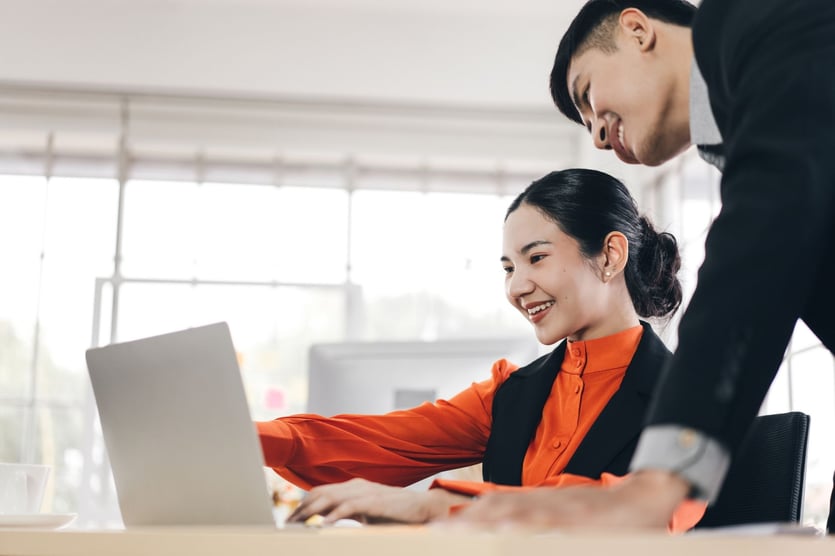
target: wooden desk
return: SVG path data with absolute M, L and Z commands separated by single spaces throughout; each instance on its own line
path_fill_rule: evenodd
M 188 528 L 132 529 L 128 531 L 53 531 L 0 530 L 0 556 L 272 556 L 446 556 L 531 556 L 536 554 L 583 556 L 689 556 L 693 555 L 808 556 L 832 556 L 835 552 L 835 537 L 785 536 L 729 537 L 672 537 L 664 534 L 590 533 L 503 533 L 452 531 L 419 528 L 378 526 L 360 529 L 334 529 L 303 531 L 278 531 L 258 529 Z

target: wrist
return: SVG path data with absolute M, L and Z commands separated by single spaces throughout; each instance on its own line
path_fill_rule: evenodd
M 689 485 L 686 497 L 708 501 L 716 499 L 730 463 L 730 454 L 725 446 L 714 438 L 695 429 L 676 425 L 651 425 L 643 431 L 630 466 L 632 473 L 646 470 L 661 471 L 678 476 Z
M 472 496 L 469 496 L 451 492 L 442 488 L 433 488 L 426 492 L 429 503 L 430 520 L 448 517 L 451 507 L 472 501 Z
M 623 483 L 631 488 L 638 489 L 650 495 L 669 502 L 676 505 L 686 499 L 691 489 L 691 485 L 681 476 L 671 471 L 656 469 L 643 469 L 634 472 L 629 475 L 628 480 Z

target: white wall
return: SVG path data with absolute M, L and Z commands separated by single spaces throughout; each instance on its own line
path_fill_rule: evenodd
M 0 80 L 71 84 L 136 89 L 169 89 L 299 96 L 320 96 L 426 102 L 549 106 L 547 79 L 559 35 L 580 2 L 573 0 L 507 2 L 485 1 L 483 10 L 477 2 L 424 3 L 393 0 L 389 2 L 319 0 L 311 2 L 280 0 L 0 0 Z
M 637 185 L 650 179 L 654 172 L 620 164 L 610 153 L 595 152 L 583 130 L 560 116 L 550 102 L 548 78 L 558 39 L 584 0 L 143 0 L 0 0 L 0 67 L 0 95 L 13 84 L 11 101 L 0 98 L 0 116 L 17 136 L 31 128 L 40 132 L 40 123 L 30 127 L 31 109 L 21 110 L 20 98 L 32 99 L 32 84 L 64 89 L 135 93 L 271 99 L 266 110 L 257 105 L 244 119 L 217 116 L 215 107 L 178 109 L 191 101 L 176 102 L 170 117 L 153 120 L 149 129 L 138 116 L 140 102 L 131 101 L 133 147 L 139 147 L 144 135 L 157 149 L 158 139 L 206 150 L 264 147 L 274 154 L 293 149 L 430 157 L 438 156 L 543 161 L 547 167 L 588 166 L 606 170 L 625 180 L 639 196 Z M 82 130 L 69 127 L 62 107 L 56 145 L 69 145 L 67 131 L 87 135 L 87 116 Z M 113 145 L 112 133 L 83 140 Z M 35 133 L 35 142 L 43 144 L 42 134 Z M 7 142 L 0 128 L 0 146 Z

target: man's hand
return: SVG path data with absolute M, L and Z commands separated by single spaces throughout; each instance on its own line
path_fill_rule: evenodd
M 685 481 L 674 474 L 664 471 L 640 471 L 631 475 L 615 486 L 605 488 L 597 486 L 581 486 L 562 488 L 552 488 L 544 487 L 518 493 L 489 493 L 450 519 L 449 523 L 486 527 L 559 528 L 666 528 L 676 508 L 685 498 L 689 487 Z
M 322 515 L 326 524 L 344 518 L 351 518 L 366 522 L 379 523 L 385 522 L 420 523 L 447 516 L 450 506 L 469 500 L 467 497 L 451 493 L 442 489 L 433 489 L 426 491 L 415 491 L 375 483 L 362 479 L 353 479 L 346 482 L 316 487 L 310 490 L 297 508 L 288 518 L 288 522 L 302 522 L 314 515 Z

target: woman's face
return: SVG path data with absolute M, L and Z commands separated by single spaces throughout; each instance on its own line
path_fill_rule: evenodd
M 567 337 L 573 340 L 579 340 L 596 337 L 606 318 L 607 292 L 595 262 L 583 256 L 575 239 L 562 232 L 558 226 L 537 209 L 523 203 L 519 208 L 509 215 L 505 223 L 502 262 L 506 275 L 506 295 L 511 304 L 532 323 L 538 340 L 545 345 L 551 345 Z

